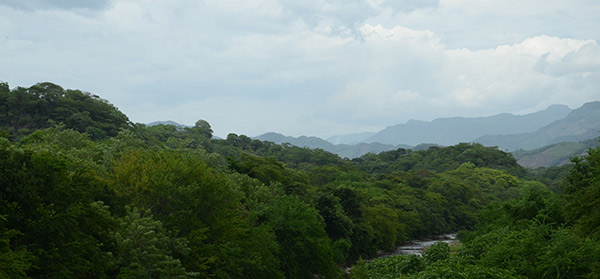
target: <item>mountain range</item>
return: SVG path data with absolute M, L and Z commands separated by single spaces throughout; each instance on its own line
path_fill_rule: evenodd
M 278 144 L 289 143 L 301 147 L 306 147 L 315 149 L 317 148 L 325 150 L 329 152 L 337 154 L 341 157 L 353 158 L 358 157 L 370 152 L 373 153 L 378 153 L 400 148 L 411 148 L 411 146 L 405 145 L 395 145 L 376 143 L 356 143 L 351 145 L 347 144 L 335 144 L 317 137 L 311 136 L 310 137 L 304 136 L 296 137 L 286 136 L 278 133 L 270 132 L 252 138 L 264 141 L 270 141 Z
M 411 120 L 403 124 L 390 126 L 376 133 L 369 132 L 332 136 L 326 140 L 312 136 L 291 137 L 272 132 L 260 135 L 252 138 L 279 144 L 286 143 L 302 147 L 318 148 L 349 158 L 359 157 L 369 152 L 376 153 L 401 148 L 417 150 L 434 145 L 453 145 L 462 142 L 474 142 L 489 146 L 496 146 L 500 149 L 514 153 L 520 164 L 531 168 L 564 164 L 574 154 L 580 154 L 598 141 L 592 139 L 600 137 L 600 101 L 585 103 L 581 108 L 571 109 L 564 105 L 553 105 L 544 110 L 524 115 L 517 115 L 505 113 L 484 117 L 463 117 L 441 118 L 428 121 Z M 167 121 L 147 124 L 169 124 L 183 127 L 184 125 Z
M 388 127 L 363 141 L 364 142 L 378 142 L 386 144 L 400 144 L 415 145 L 426 142 L 430 142 L 442 145 L 453 145 L 462 142 L 471 142 L 478 138 L 487 135 L 505 135 L 532 132 L 566 116 L 572 111 L 567 106 L 561 105 L 552 105 L 545 110 L 523 115 L 515 115 L 506 113 L 485 117 L 480 117 L 468 118 L 462 117 L 442 118 L 436 119 L 430 122 L 425 121 L 411 120 L 404 124 L 400 124 Z
M 579 142 L 563 142 L 546 146 L 531 150 L 519 150 L 512 152 L 518 164 L 524 167 L 533 169 L 541 167 L 560 166 L 570 162 L 570 158 L 576 155 L 584 155 L 589 148 L 593 148 L 600 145 L 600 139 L 595 138 Z
M 572 111 L 565 117 L 549 124 L 533 132 L 504 135 L 490 135 L 477 138 L 474 141 L 487 146 L 494 146 L 511 151 L 521 149 L 530 150 L 562 142 L 577 142 L 582 141 L 600 136 L 600 102 L 591 102 L 585 104 L 581 107 Z
M 584 141 L 600 137 L 600 102 L 590 102 L 577 109 L 571 109 L 564 105 L 553 105 L 544 110 L 524 115 L 517 115 L 505 113 L 490 116 L 469 118 L 463 117 L 441 118 L 429 122 L 414 120 L 388 127 L 377 133 L 370 132 L 332 136 L 326 140 L 316 137 L 290 137 L 275 133 L 264 134 L 254 138 L 279 143 L 288 143 L 302 147 L 320 148 L 347 158 L 359 157 L 369 152 L 375 153 L 400 148 L 416 149 L 432 145 L 452 145 L 462 142 L 476 142 L 488 146 L 497 146 L 502 150 L 513 152 L 521 157 L 517 158 L 523 166 L 532 167 L 559 165 L 564 163 L 574 154 L 580 154 L 593 144 L 594 140 L 582 143 Z

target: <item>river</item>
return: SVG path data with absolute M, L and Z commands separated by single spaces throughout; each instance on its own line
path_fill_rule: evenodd
M 457 234 L 455 233 L 446 234 L 435 236 L 429 239 L 419 240 L 414 240 L 406 242 L 404 245 L 398 246 L 394 252 L 385 254 L 378 257 L 386 257 L 396 255 L 409 255 L 414 254 L 421 255 L 424 250 L 439 241 L 445 242 L 451 245 L 458 243 Z

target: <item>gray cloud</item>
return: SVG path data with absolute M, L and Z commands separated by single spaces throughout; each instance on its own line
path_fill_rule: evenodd
M 380 6 L 393 8 L 394 10 L 401 11 L 413 11 L 418 9 L 431 8 L 436 8 L 439 4 L 439 0 L 385 0 Z
M 512 1 L 484 5 L 468 0 L 412 1 L 318 1 L 237 0 L 173 1 L 116 0 L 105 8 L 83 16 L 76 5 L 37 3 L 35 12 L 14 4 L 0 6 L 0 59 L 4 66 L 0 78 L 13 86 L 28 86 L 41 81 L 55 82 L 66 88 L 79 88 L 99 95 L 113 103 L 138 123 L 170 119 L 191 125 L 199 118 L 207 119 L 220 137 L 230 132 L 252 135 L 273 131 L 294 135 L 330 135 L 351 132 L 373 131 L 412 119 L 430 120 L 437 117 L 489 115 L 502 112 L 525 113 L 558 103 L 576 107 L 587 101 L 598 99 L 599 84 L 597 31 L 600 21 L 596 16 L 597 4 L 584 1 Z
M 110 6 L 111 0 L 30 0 L 26 1 L 20 0 L 0 0 L 0 5 L 4 5 L 18 9 L 29 10 L 61 9 L 79 9 L 100 10 L 104 10 Z
M 553 75 L 560 76 L 571 74 L 575 74 L 588 75 L 593 72 L 600 72 L 600 47 L 595 43 L 589 43 L 584 45 L 579 49 L 569 53 L 562 58 L 559 62 L 553 63 L 546 62 L 548 59 L 548 55 L 544 56 L 545 71 Z

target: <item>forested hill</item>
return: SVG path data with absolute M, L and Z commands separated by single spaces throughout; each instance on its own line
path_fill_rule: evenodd
M 131 127 L 131 123 L 127 117 L 111 104 L 95 95 L 77 90 L 66 90 L 55 84 L 46 82 L 34 85 L 29 88 L 18 87 L 10 91 L 8 83 L 0 83 L 0 132 L 10 133 L 11 138 L 21 138 L 38 129 L 47 128 L 55 124 L 62 123 L 68 128 L 87 133 L 93 139 L 103 139 L 115 136 L 122 129 Z
M 600 224 L 596 208 L 600 200 L 600 149 L 590 149 L 588 156 L 576 159 L 565 177 L 548 172 L 528 173 L 507 153 L 475 143 L 419 150 L 399 149 L 349 160 L 320 149 L 311 149 L 252 139 L 244 135 L 229 134 L 224 140 L 213 139 L 209 122 L 198 120 L 193 127 L 179 128 L 172 125 L 126 125 L 113 136 L 95 137 L 63 124 L 30 129 L 27 134 L 2 133 L 0 141 L 0 278 L 307 278 L 544 278 L 597 278 L 600 274 Z M 408 240 L 459 230 L 463 248 L 437 245 L 422 256 L 399 256 L 364 262 Z M 552 192 L 547 186 L 560 184 L 565 186 Z M 351 273 L 347 274 L 344 268 L 352 265 Z M 51 112 L 56 102 L 49 102 Z M 3 98 L 2 107 L 8 108 Z
M 600 145 L 600 138 L 596 138 L 578 142 L 563 142 L 546 146 L 532 150 L 519 150 L 512 152 L 513 156 L 516 158 L 519 165 L 533 169 L 543 167 L 561 166 L 570 163 L 570 158 L 574 155 L 584 155 L 589 148 L 593 148 Z

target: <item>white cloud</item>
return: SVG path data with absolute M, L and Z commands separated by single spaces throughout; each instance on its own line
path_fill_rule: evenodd
M 187 1 L 113 0 L 109 6 L 101 9 L 70 8 L 64 5 L 51 8 L 25 9 L 0 2 L 0 59 L 3 63 L 0 78 L 12 85 L 29 86 L 36 82 L 53 81 L 67 88 L 78 88 L 95 93 L 117 105 L 135 121 L 142 122 L 170 119 L 189 124 L 201 118 L 208 120 L 220 137 L 229 132 L 256 134 L 272 130 L 293 135 L 320 135 L 371 130 L 413 119 L 429 120 L 446 116 L 477 116 L 505 112 L 526 112 L 556 103 L 577 107 L 584 102 L 598 99 L 600 62 L 598 4 L 584 1 L 475 1 L 459 0 L 421 1 L 358 0 L 348 1 L 287 1 L 265 0 L 233 1 Z

